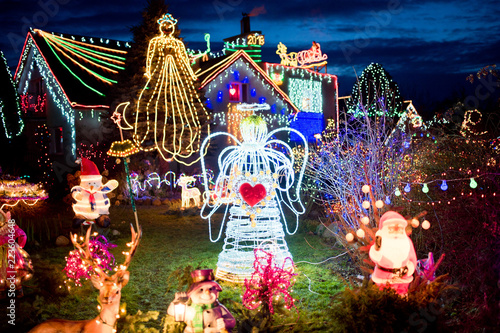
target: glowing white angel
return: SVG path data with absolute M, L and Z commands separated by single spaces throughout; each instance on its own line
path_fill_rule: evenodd
M 306 211 L 300 199 L 300 189 L 308 154 L 307 141 L 301 133 L 291 128 L 279 128 L 268 133 L 265 121 L 258 116 L 253 115 L 243 119 L 240 127 L 243 143 L 234 136 L 223 132 L 215 133 L 206 138 L 201 147 L 201 152 L 211 138 L 220 135 L 226 135 L 232 138 L 238 145 L 224 148 L 218 158 L 219 173 L 212 191 L 211 200 L 205 200 L 201 212 L 201 217 L 209 220 L 210 241 L 215 242 L 220 239 L 229 210 L 229 217 L 223 249 L 219 256 L 216 275 L 222 279 L 241 282 L 253 273 L 254 249 L 265 243 L 273 243 L 275 258 L 282 263 L 286 257 L 292 258 L 284 238 L 285 234 L 280 219 L 281 215 L 288 235 L 292 235 L 298 230 L 298 216 Z M 296 179 L 294 168 L 294 159 L 291 148 L 287 143 L 272 137 L 279 132 L 294 132 L 303 140 L 305 153 L 298 177 Z M 222 204 L 227 204 L 220 229 L 215 239 L 212 234 L 211 218 Z M 294 213 L 296 218 L 294 230 L 290 231 L 283 211 L 282 204 Z M 205 191 L 209 191 L 208 179 L 204 180 Z M 201 159 L 203 175 L 206 170 L 205 162 Z M 285 153 L 272 147 L 280 146 Z

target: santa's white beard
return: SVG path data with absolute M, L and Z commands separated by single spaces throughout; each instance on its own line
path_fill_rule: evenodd
M 386 235 L 382 235 L 382 242 L 380 250 L 382 253 L 383 259 L 381 263 L 384 267 L 383 262 L 387 261 L 392 262 L 392 267 L 388 266 L 387 268 L 399 268 L 405 266 L 409 255 L 410 249 L 410 241 L 407 236 L 402 236 L 397 238 L 389 237 Z

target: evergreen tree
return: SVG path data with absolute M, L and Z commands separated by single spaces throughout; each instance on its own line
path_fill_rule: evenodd
M 2 147 L 2 154 L 0 154 L 0 173 L 14 173 L 18 174 L 23 172 L 27 172 L 30 170 L 23 170 L 26 166 L 22 158 L 13 158 L 21 156 L 18 153 L 26 150 L 25 141 L 25 135 L 21 135 L 24 129 L 24 123 L 21 114 L 20 100 L 9 67 L 2 51 L 0 51 L 0 83 L 0 144 Z
M 127 51 L 125 66 L 125 70 L 120 72 L 118 83 L 112 96 L 113 102 L 117 104 L 125 101 L 129 101 L 134 105 L 138 96 L 146 81 L 146 77 L 144 75 L 149 41 L 159 33 L 157 20 L 166 13 L 168 12 L 168 5 L 166 5 L 164 0 L 148 0 L 147 4 L 142 13 L 142 22 L 138 25 L 130 27 L 133 37 L 131 44 L 131 48 Z M 175 36 L 177 37 L 181 30 L 177 30 Z
M 353 87 L 351 97 L 348 103 L 348 113 L 352 113 L 356 117 L 362 117 L 367 112 L 369 116 L 380 116 L 384 115 L 390 117 L 401 116 L 403 112 L 403 100 L 400 94 L 399 88 L 390 75 L 380 64 L 372 63 L 366 68 L 365 68 Z
M 0 56 L 3 61 L 0 65 L 0 106 L 2 110 L 0 114 L 1 122 L 0 126 L 4 128 L 0 131 L 2 138 L 12 139 L 13 138 L 21 135 L 24 125 L 21 115 L 20 103 L 18 94 L 15 87 L 11 73 L 6 60 L 2 51 L 0 51 Z

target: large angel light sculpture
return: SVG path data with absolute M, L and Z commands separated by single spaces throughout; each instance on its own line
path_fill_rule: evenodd
M 136 108 L 131 110 L 127 110 L 130 102 L 120 103 L 116 109 L 118 113 L 122 113 L 125 125 L 121 129 L 133 130 L 133 141 L 138 148 L 145 151 L 157 150 L 161 157 L 168 162 L 173 160 L 188 165 L 198 162 L 199 158 L 188 163 L 186 159 L 196 155 L 199 149 L 203 127 L 209 132 L 208 123 L 208 114 L 193 83 L 197 78 L 191 67 L 188 54 L 182 41 L 174 37 L 175 27 L 178 21 L 170 14 L 166 14 L 158 20 L 160 34 L 150 40 L 147 55 L 145 75 L 148 79 L 139 96 Z
M 211 138 L 220 135 L 227 135 L 236 142 L 236 146 L 230 146 L 223 149 L 218 158 L 219 174 L 214 185 L 212 200 L 205 200 L 200 214 L 202 218 L 208 219 L 211 242 L 217 242 L 220 238 L 229 212 L 223 250 L 219 255 L 216 274 L 218 278 L 236 282 L 243 282 L 245 278 L 250 278 L 253 272 L 254 249 L 263 248 L 272 252 L 278 265 L 287 265 L 289 269 L 293 261 L 284 259 L 292 258 L 286 243 L 283 225 L 290 236 L 298 230 L 298 216 L 306 211 L 300 199 L 300 189 L 308 154 L 307 141 L 301 133 L 291 128 L 281 128 L 268 132 L 266 123 L 260 116 L 252 115 L 242 120 L 240 128 L 243 139 L 242 143 L 232 134 L 221 132 L 213 134 L 206 138 L 201 147 L 201 152 Z M 295 161 L 290 145 L 273 137 L 279 132 L 294 132 L 304 141 L 305 157 L 301 163 L 300 172 L 296 178 L 294 168 Z M 212 215 L 224 204 L 226 204 L 222 222 L 218 235 L 214 238 L 212 234 Z M 283 209 L 284 204 L 295 216 L 295 227 L 290 231 Z M 209 190 L 208 178 L 204 179 L 205 192 Z M 204 175 L 206 170 L 205 162 L 202 158 L 201 163 Z M 284 149 L 275 150 L 276 145 Z

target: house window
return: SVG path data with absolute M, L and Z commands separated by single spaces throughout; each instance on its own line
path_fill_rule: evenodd
M 241 83 L 237 82 L 232 82 L 229 86 L 229 101 L 232 102 L 241 102 Z
M 54 127 L 56 128 L 51 128 L 51 139 L 50 150 L 51 154 L 63 154 L 63 128 L 61 127 Z

